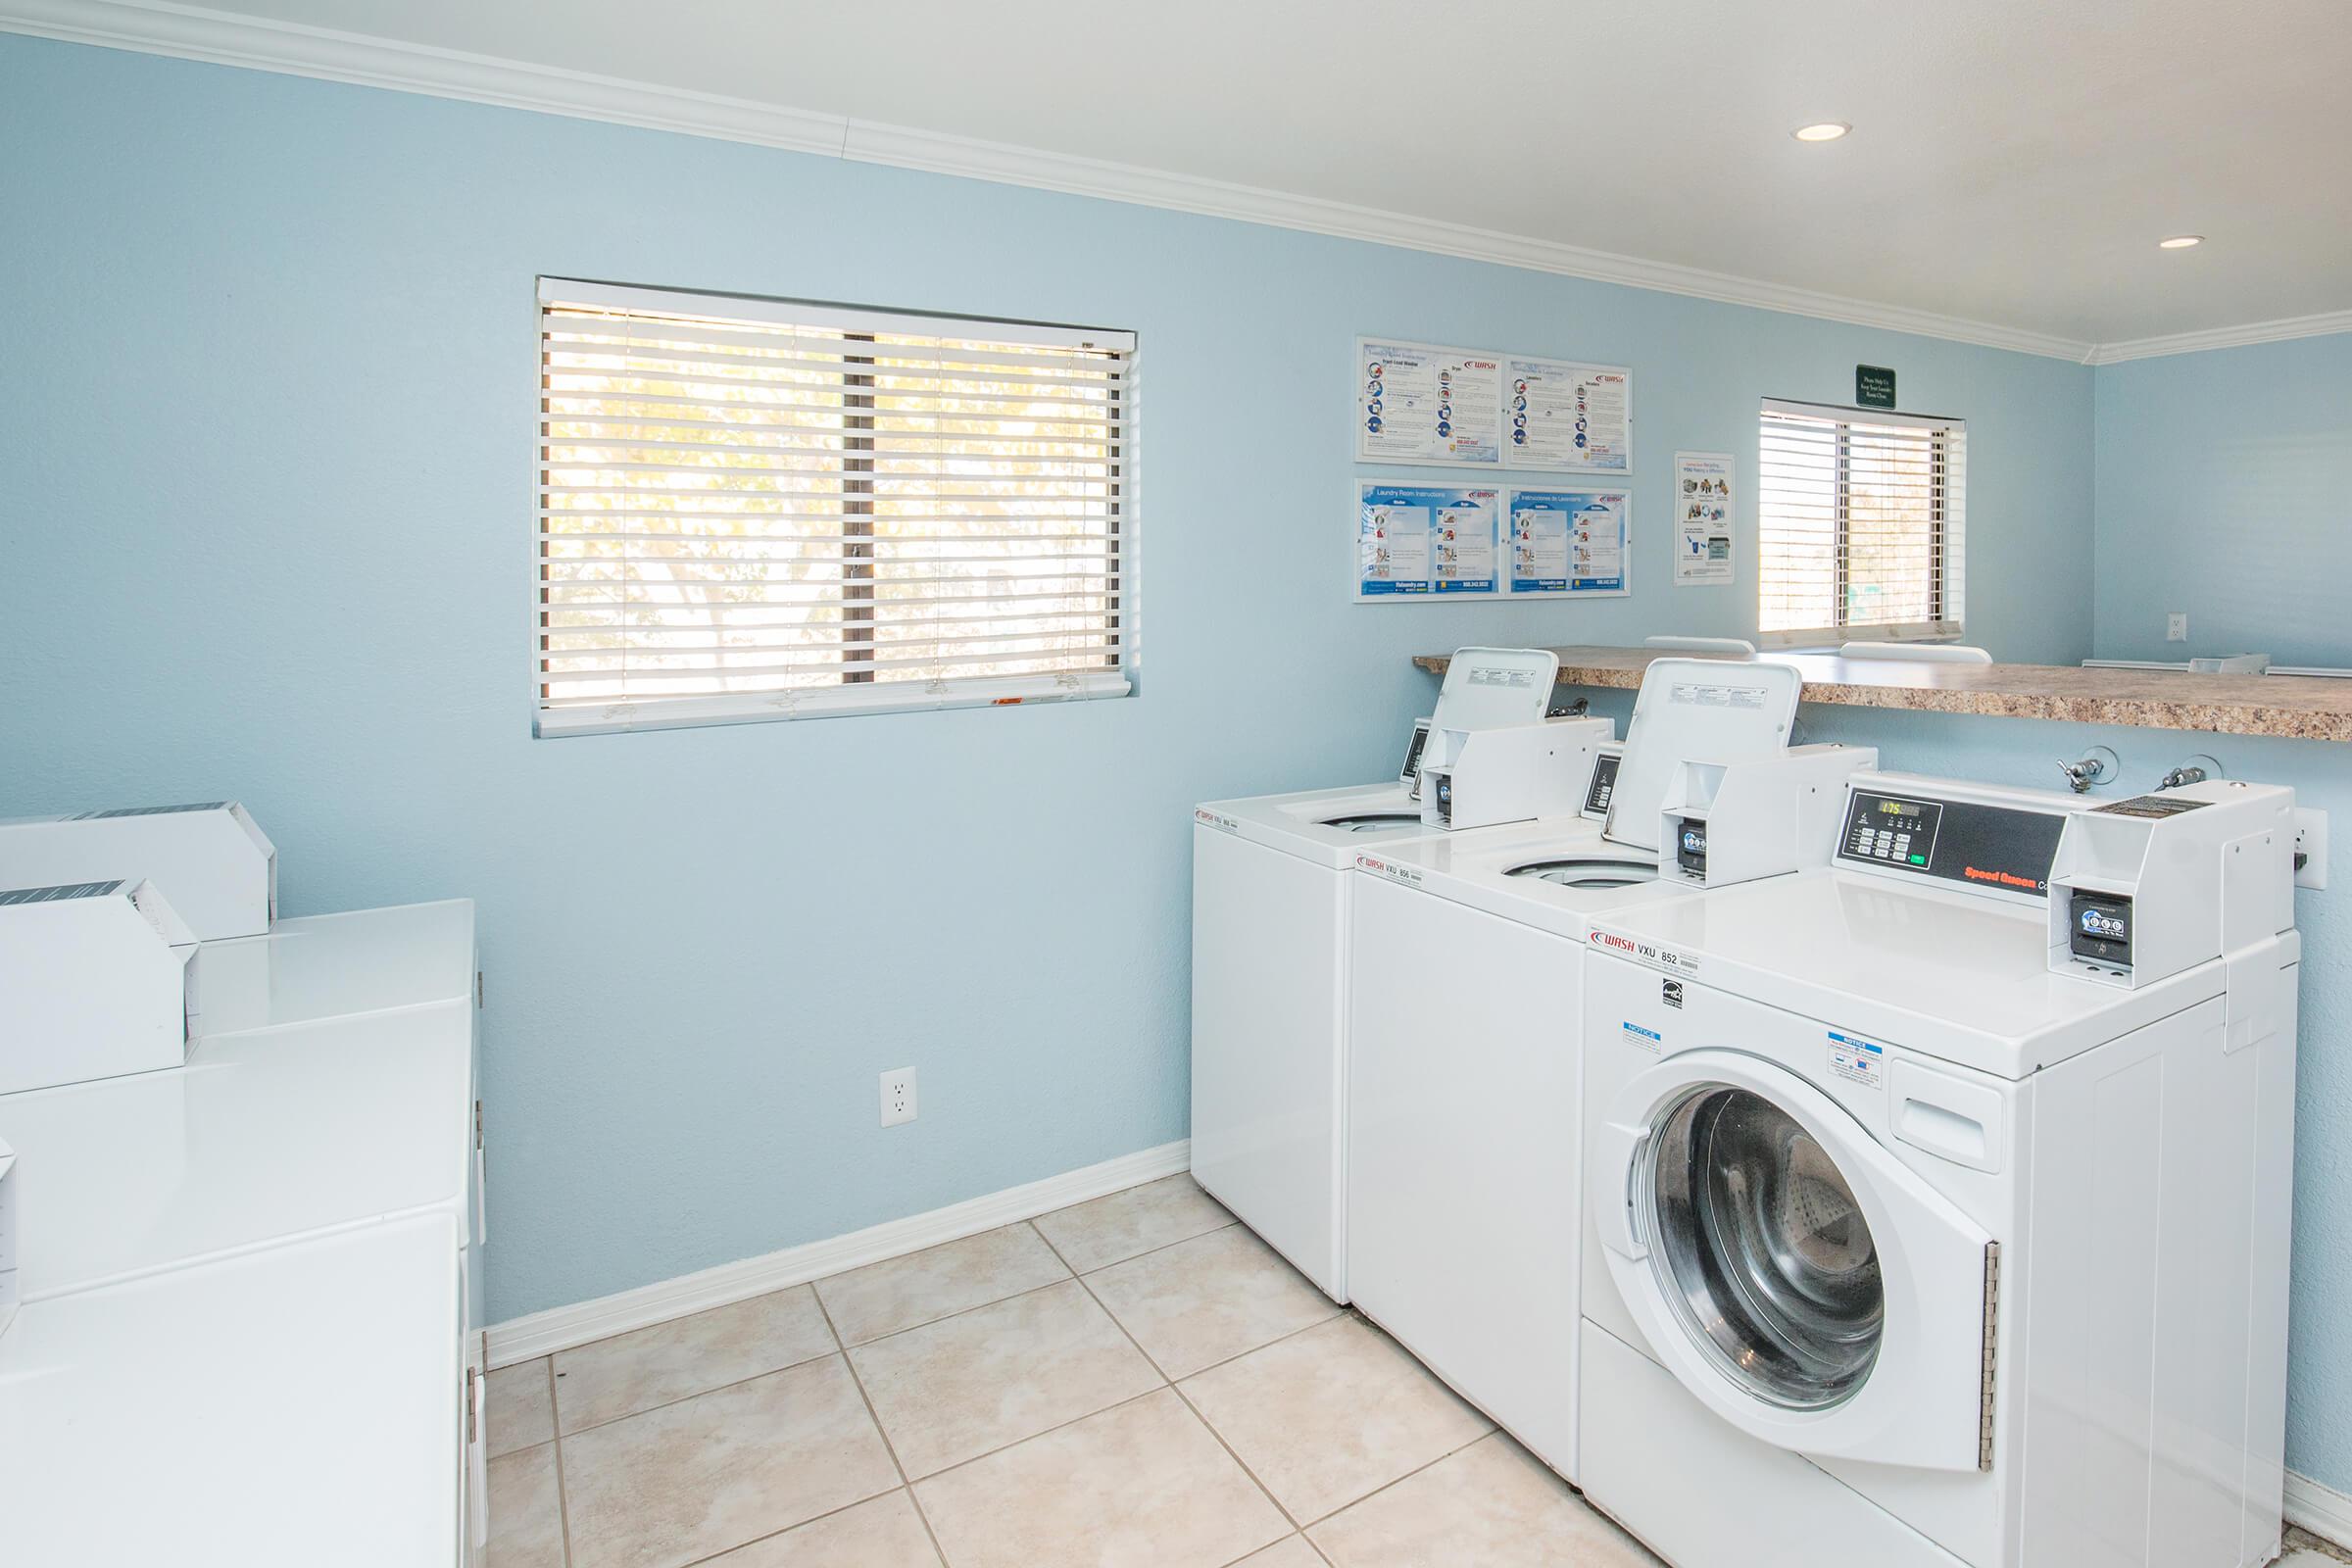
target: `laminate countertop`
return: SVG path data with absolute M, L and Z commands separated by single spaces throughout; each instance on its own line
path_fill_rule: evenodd
M 1803 674 L 1802 702 L 2044 719 L 2202 732 L 2352 741 L 2352 679 L 2022 664 L 1965 664 L 1886 660 L 1854 660 L 1832 655 L 1767 655 L 1762 657 L 1795 665 Z M 1654 658 L 1727 658 L 1652 648 L 1572 646 L 1556 648 L 1561 685 L 1636 689 Z M 1442 675 L 1451 656 L 1428 655 L 1413 662 Z

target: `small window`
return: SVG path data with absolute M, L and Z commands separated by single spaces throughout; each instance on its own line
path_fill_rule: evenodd
M 1133 651 L 1128 373 L 1134 338 L 1115 331 L 925 316 L 542 279 L 535 694 L 542 735 L 1126 694 Z
M 1964 421 L 1768 401 L 1762 407 L 1759 435 L 1760 631 L 1767 644 L 1783 647 L 1837 642 L 1859 630 L 1884 639 L 1950 637 L 1963 630 Z

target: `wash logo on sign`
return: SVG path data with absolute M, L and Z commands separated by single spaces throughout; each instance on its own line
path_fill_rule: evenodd
M 1670 973 L 1695 975 L 1699 969 L 1698 960 L 1660 948 L 1652 944 L 1595 927 L 1588 927 L 1588 943 L 1594 950 L 1626 958 Z
M 1394 864 L 1369 855 L 1358 854 L 1355 863 L 1358 869 L 1374 873 L 1399 884 L 1419 889 L 1423 882 L 1422 874 L 1414 868 Z

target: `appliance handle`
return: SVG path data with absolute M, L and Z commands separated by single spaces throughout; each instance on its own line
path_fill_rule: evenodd
M 1634 1175 L 1652 1131 L 1648 1124 L 1631 1125 L 1603 1120 L 1595 1129 L 1590 1173 L 1592 1208 L 1601 1243 L 1612 1250 L 1635 1261 L 1646 1257 L 1648 1250 L 1634 1222 Z

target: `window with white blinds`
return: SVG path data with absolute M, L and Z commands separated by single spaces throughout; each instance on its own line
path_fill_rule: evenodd
M 1859 629 L 1884 639 L 1950 637 L 1963 629 L 1964 421 L 1768 400 L 1762 405 L 1759 435 L 1760 632 L 1774 647 L 1837 641 Z
M 542 734 L 1126 694 L 1134 638 L 1129 576 L 1132 334 L 542 279 L 535 688 Z

